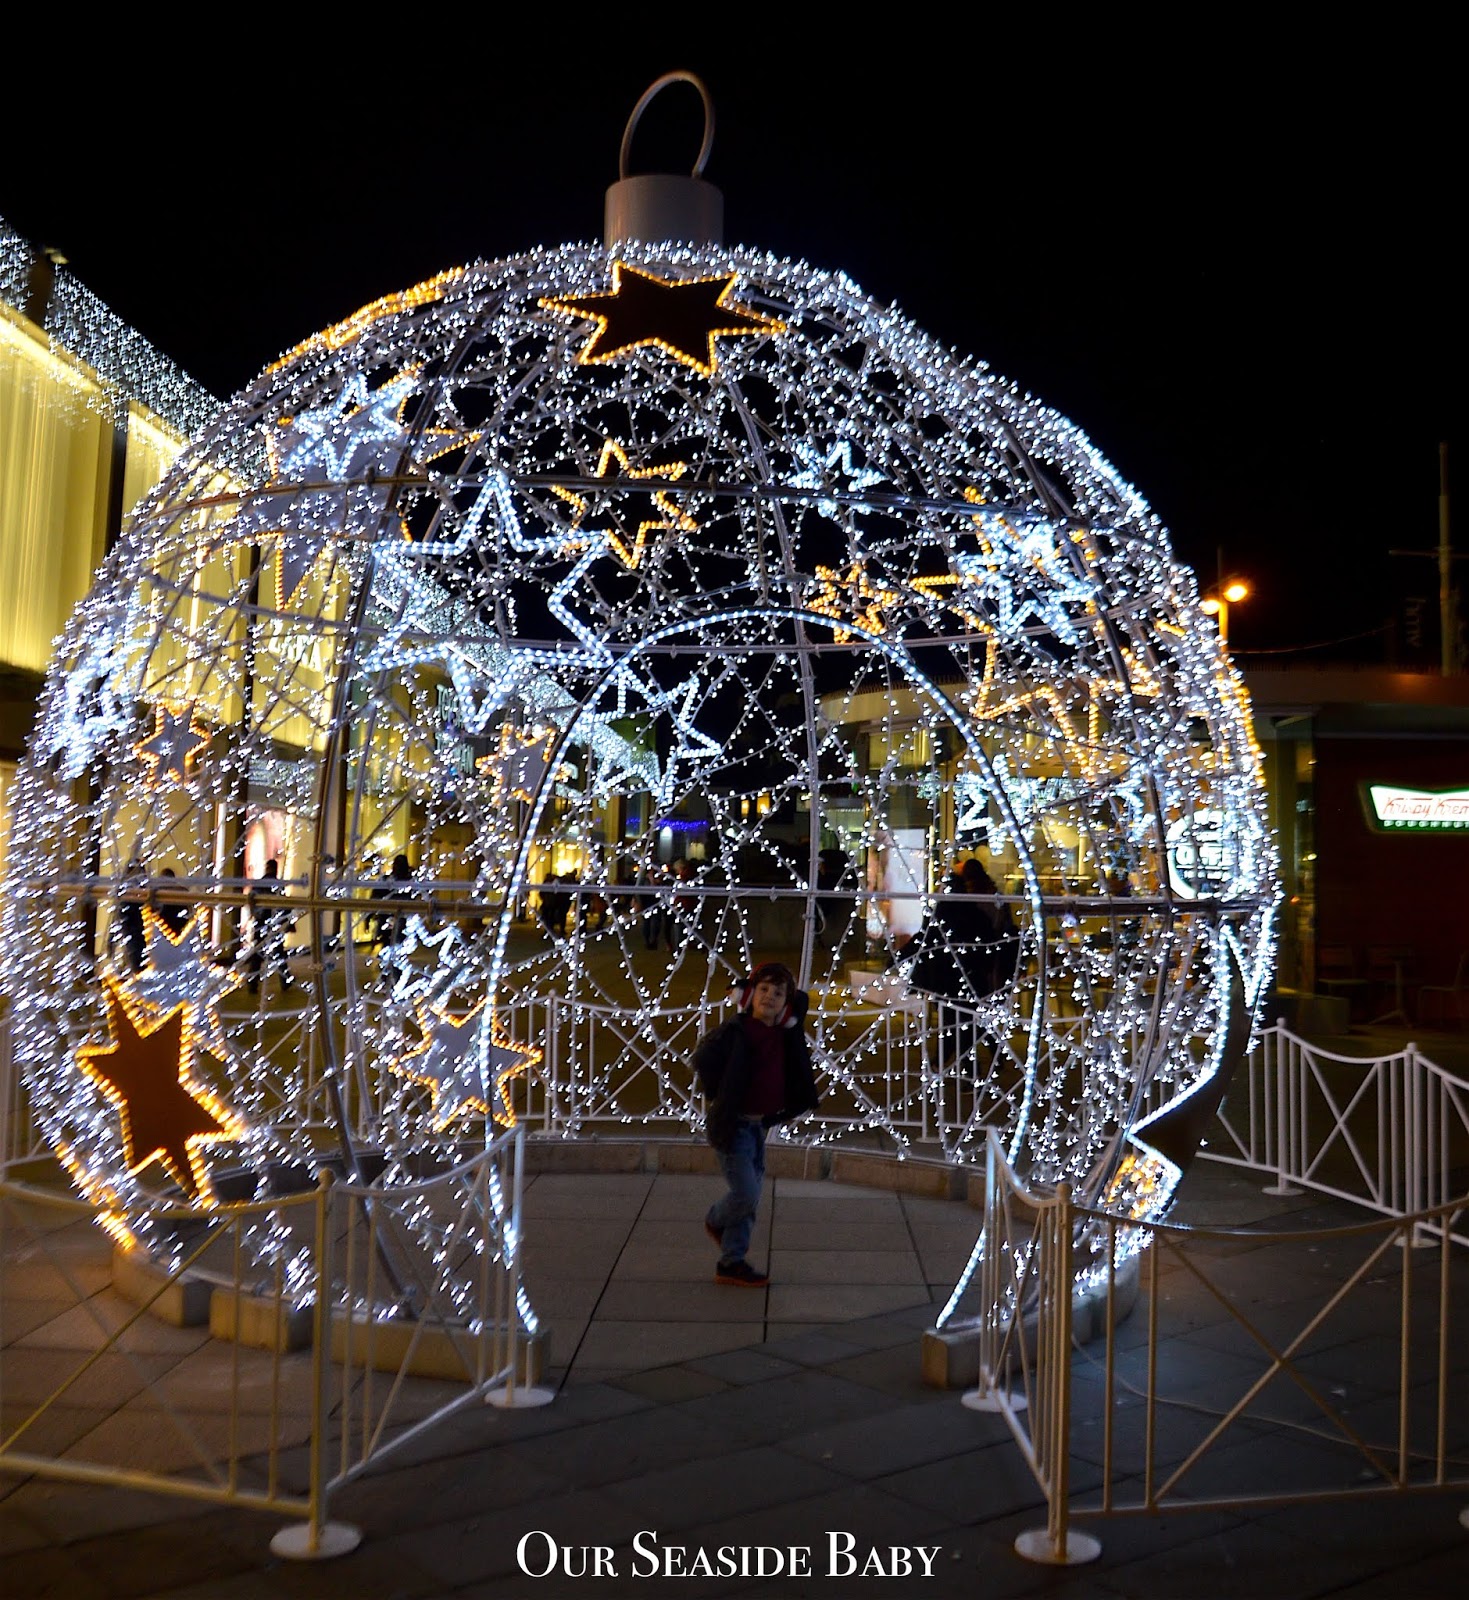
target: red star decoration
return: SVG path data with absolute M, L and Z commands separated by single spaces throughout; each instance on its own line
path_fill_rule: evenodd
M 784 333 L 785 323 L 726 304 L 736 282 L 736 274 L 682 281 L 667 280 L 614 260 L 612 291 L 593 295 L 540 299 L 544 308 L 596 321 L 598 329 L 577 358 L 581 364 L 607 361 L 643 345 L 654 345 L 709 378 L 717 366 L 716 337 Z
M 235 1116 L 187 1080 L 186 1059 L 190 1049 L 184 1030 L 184 1006 L 177 1007 L 151 1029 L 139 1030 L 110 982 L 105 985 L 111 1046 L 85 1045 L 78 1050 L 80 1068 L 95 1081 L 121 1113 L 125 1155 L 129 1171 L 134 1173 L 158 1159 L 192 1199 L 206 1195 L 207 1179 L 196 1143 L 240 1136 Z

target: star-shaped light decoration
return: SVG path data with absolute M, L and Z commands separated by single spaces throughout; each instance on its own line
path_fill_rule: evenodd
M 392 1069 L 396 1074 L 431 1086 L 434 1127 L 441 1130 L 457 1117 L 475 1112 L 509 1125 L 516 1119 L 508 1097 L 508 1082 L 541 1059 L 541 1050 L 515 1045 L 501 1036 L 483 1000 L 461 1019 L 437 1008 L 419 1010 L 419 1025 L 423 1035 L 421 1045 Z M 493 1110 L 493 1097 L 498 1099 L 504 1112 Z
M 196 1048 L 181 1005 L 150 1027 L 137 1027 L 122 1000 L 121 991 L 111 980 L 104 979 L 110 1045 L 82 1045 L 77 1052 L 78 1068 L 93 1080 L 120 1112 L 126 1164 L 134 1175 L 157 1160 L 192 1199 L 209 1203 L 213 1197 L 201 1146 L 215 1141 L 240 1139 L 245 1131 L 242 1121 L 206 1089 L 190 1081 L 189 1069 Z
M 817 564 L 815 571 L 820 587 L 815 595 L 807 601 L 811 609 L 840 623 L 850 619 L 872 634 L 880 635 L 887 630 L 882 611 L 896 602 L 898 597 L 895 591 L 875 585 L 867 578 L 862 560 L 854 558 L 844 576 L 835 569 Z M 832 628 L 835 642 L 845 642 L 853 636 L 848 628 L 839 625 Z
M 194 755 L 209 743 L 210 734 L 195 723 L 190 713 L 162 705 L 155 708 L 155 731 L 151 737 L 133 746 L 142 760 L 151 764 L 147 782 L 150 787 L 162 784 L 170 775 L 182 784 L 192 776 L 190 769 Z
M 859 510 L 872 509 L 853 497 L 862 490 L 884 482 L 883 474 L 869 468 L 853 466 L 851 442 L 843 437 L 823 455 L 819 448 L 803 439 L 794 442 L 795 453 L 803 464 L 802 470 L 791 477 L 790 487 L 800 489 L 827 491 L 814 502 L 821 515 L 836 521 L 844 504 Z M 842 503 L 830 496 L 833 489 L 844 497 Z
M 647 703 L 653 715 L 667 710 L 673 719 L 676 737 L 668 753 L 666 765 L 655 793 L 655 801 L 661 808 L 670 803 L 680 765 L 698 766 L 703 756 L 717 762 L 725 756 L 723 746 L 700 730 L 696 722 L 698 702 L 707 697 L 706 685 L 696 673 L 666 691 L 648 692 Z
M 44 749 L 48 758 L 54 762 L 57 776 L 66 781 L 79 777 L 109 738 L 126 730 L 134 721 L 134 704 L 127 686 L 126 658 L 131 644 L 120 626 L 116 630 L 85 642 L 76 663 L 63 681 L 60 710 L 49 722 Z
M 397 973 L 390 996 L 396 1004 L 411 1004 L 421 1000 L 425 1003 L 437 992 L 445 992 L 461 974 L 462 965 L 449 959 L 463 941 L 454 923 L 446 923 L 438 933 L 431 933 L 421 914 L 413 913 L 407 916 L 401 937 L 394 943 L 384 946 L 378 957 L 379 966 L 386 974 Z M 420 962 L 413 959 L 418 950 L 433 950 L 435 954 L 432 962 Z
M 476 435 L 449 429 L 433 429 L 415 437 L 401 419 L 403 408 L 420 386 L 416 369 L 409 368 L 370 393 L 364 373 L 355 372 L 332 401 L 293 417 L 282 417 L 264 439 L 272 471 L 267 487 L 245 502 L 227 528 L 227 537 L 237 544 L 277 536 L 276 603 L 278 610 L 290 600 L 335 534 L 370 523 L 385 509 L 395 489 L 394 477 L 472 440 Z
M 535 728 L 527 735 L 507 722 L 501 725 L 499 751 L 478 759 L 476 768 L 490 776 L 493 803 L 500 805 L 510 798 L 533 802 L 549 763 L 557 735 L 556 729 Z
M 1014 684 L 1000 669 L 999 643 L 992 638 L 986 642 L 986 664 L 980 683 L 969 685 L 961 694 L 976 721 L 991 722 L 1018 711 L 1033 717 L 1043 738 L 1059 743 L 1069 769 L 1092 777 L 1107 768 L 1100 745 L 1104 706 L 1108 699 L 1106 684 L 1093 675 L 1087 679 L 1084 725 L 1079 731 L 1074 722 L 1076 709 L 1054 684 L 1043 682 L 1007 693 Z
M 1020 632 L 1028 617 L 1070 645 L 1080 639 L 1070 608 L 1095 611 L 1096 579 L 1079 575 L 1060 548 L 1061 541 L 1072 537 L 1070 531 L 1046 519 L 1020 517 L 993 509 L 983 509 L 970 518 L 978 533 L 979 550 L 954 553 L 950 563 L 958 579 L 953 604 L 971 627 L 1004 635 Z M 984 506 L 984 497 L 972 487 L 965 487 L 964 498 L 974 505 Z M 932 587 L 940 580 L 919 580 Z
M 243 981 L 243 968 L 222 968 L 214 963 L 201 936 L 202 910 L 189 918 L 175 936 L 152 907 L 144 907 L 145 966 L 129 979 L 129 992 L 152 1015 L 162 1017 L 184 1006 L 194 1035 L 216 1054 L 227 1047 L 216 1008 L 220 1000 Z
M 636 569 L 640 564 L 650 534 L 676 531 L 693 532 L 698 530 L 698 522 L 664 492 L 652 491 L 652 502 L 661 516 L 640 521 L 630 546 L 614 528 L 597 530 L 629 569 Z M 597 479 L 677 482 L 687 470 L 687 462 L 671 462 L 645 467 L 634 467 L 626 451 L 620 443 L 608 437 L 604 442 L 595 472 Z M 590 503 L 586 498 L 564 487 L 555 487 L 554 492 L 573 506 L 572 530 L 580 532 Z
M 707 378 L 713 376 L 717 366 L 716 337 L 779 335 L 787 326 L 777 319 L 744 310 L 727 302 L 738 280 L 736 273 L 682 281 L 664 279 L 620 261 L 613 261 L 611 292 L 539 300 L 542 307 L 571 317 L 588 318 L 597 323 L 597 330 L 578 355 L 579 364 L 607 362 L 643 346 L 655 346 Z

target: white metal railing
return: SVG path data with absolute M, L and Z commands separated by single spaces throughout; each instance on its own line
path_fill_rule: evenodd
M 1305 1188 L 1344 1199 L 1389 1217 L 1432 1211 L 1421 1237 L 1431 1238 L 1439 1226 L 1448 1226 L 1455 1242 L 1469 1245 L 1469 1223 L 1460 1212 L 1439 1210 L 1469 1192 L 1469 1083 L 1428 1059 L 1414 1044 L 1382 1058 L 1350 1057 L 1324 1050 L 1277 1024 L 1242 1064 L 1200 1152 L 1201 1157 L 1271 1174 L 1275 1193 Z
M 1469 1190 L 1469 1084 L 1413 1046 L 1373 1059 L 1326 1051 L 1277 1023 L 1240 1066 L 1199 1156 L 1270 1174 L 1276 1191 L 1304 1186 L 1393 1216 L 1432 1209 Z M 1025 1083 L 1024 1064 L 986 1012 L 915 994 L 856 1003 L 844 993 L 836 1004 L 818 990 L 808 1021 L 816 1064 L 828 1083 L 820 1112 L 783 1133 L 787 1139 L 829 1141 L 880 1125 L 911 1144 L 933 1147 L 947 1161 L 973 1164 L 982 1160 L 986 1132 L 1012 1123 Z M 569 1002 L 553 997 L 509 1003 L 497 1013 L 510 1041 L 543 1051 L 520 1085 L 517 1113 L 536 1137 L 576 1138 L 635 1126 L 655 1135 L 701 1136 L 705 1108 L 690 1063 L 697 1040 L 719 1015 L 711 1003 L 631 1014 L 614 1006 Z M 263 1028 L 255 1050 L 297 1126 L 307 1129 L 334 1125 L 328 1077 L 305 1007 L 273 1007 L 271 1032 Z M 19 1074 L 10 1069 L 9 1013 L 0 1012 L 0 1161 L 7 1172 L 50 1153 L 30 1114 Z M 347 1071 L 342 1101 L 352 1131 L 379 1127 L 383 1111 L 355 1072 Z M 1143 1106 L 1154 1110 L 1171 1089 L 1157 1087 Z M 1455 1219 L 1455 1242 L 1469 1244 L 1469 1231 Z
M 1469 1405 L 1469 1372 L 1450 1337 L 1451 1311 L 1461 1316 L 1469 1281 L 1469 1257 L 1451 1247 L 1453 1203 L 1404 1216 L 1343 1227 L 1284 1233 L 1155 1224 L 1145 1230 L 1141 1293 L 1147 1298 L 1144 1341 L 1129 1340 L 1124 1363 L 1117 1328 L 1131 1308 L 1122 1263 L 1140 1242 L 1136 1222 L 1075 1205 L 1065 1185 L 1045 1194 L 1025 1190 L 990 1137 L 982 1217 L 984 1252 L 973 1287 L 984 1310 L 975 1322 L 980 1376 L 965 1404 L 1001 1414 L 1046 1500 L 1047 1524 L 1015 1539 L 1020 1555 L 1054 1565 L 1092 1560 L 1101 1545 L 1071 1524 L 1087 1517 L 1271 1507 L 1299 1502 L 1469 1487 L 1469 1461 L 1454 1423 Z M 1201 1302 L 1236 1332 L 1229 1372 L 1213 1386 L 1225 1394 L 1212 1409 L 1166 1392 L 1177 1365 L 1163 1358 L 1164 1340 L 1195 1327 Z M 1285 1325 L 1260 1328 L 1236 1297 L 1234 1262 L 1242 1252 L 1262 1252 L 1251 1273 L 1296 1271 L 1301 1280 Z M 1371 1338 L 1389 1350 L 1374 1366 L 1380 1392 L 1371 1413 L 1347 1403 L 1356 1350 Z M 1072 1242 L 1085 1235 L 1097 1242 L 1101 1281 L 1088 1293 L 1077 1292 Z M 1074 1494 L 1070 1464 L 1080 1449 L 1099 1468 L 1097 1488 Z M 1324 1277 L 1299 1273 L 1296 1265 L 1309 1249 L 1329 1253 L 1336 1269 Z M 1210 1467 L 1223 1450 L 1230 1451 L 1233 1478 L 1249 1489 L 1224 1493 Z M 1280 1444 L 1294 1433 L 1311 1439 L 1310 1465 Z M 1437 1242 L 1429 1259 L 1401 1246 L 1427 1237 Z M 1096 1357 L 1085 1348 L 1099 1324 L 1105 1349 Z M 1165 1273 L 1186 1285 L 1183 1294 L 1165 1292 Z M 1183 1320 L 1175 1330 L 1168 1321 L 1174 1301 Z
M 458 1410 L 491 1398 L 511 1405 L 533 1375 L 534 1318 L 521 1289 L 520 1253 L 525 1130 L 516 1128 L 461 1166 L 418 1183 L 381 1188 L 333 1181 L 324 1171 L 317 1189 L 278 1200 L 210 1209 L 160 1208 L 154 1221 L 177 1224 L 189 1246 L 170 1267 L 152 1272 L 136 1306 L 93 1293 L 76 1278 L 77 1261 L 109 1246 L 93 1206 L 50 1190 L 0 1182 L 0 1318 L 13 1272 L 46 1273 L 51 1293 L 71 1291 L 93 1327 L 85 1348 L 65 1352 L 75 1365 L 42 1391 L 5 1392 L 14 1362 L 0 1361 L 0 1396 L 8 1417 L 0 1442 L 0 1471 L 119 1486 L 266 1510 L 295 1519 L 272 1544 L 279 1555 L 309 1557 L 340 1553 L 357 1543 L 356 1531 L 327 1521 L 332 1492 Z M 207 1291 L 210 1329 L 233 1341 L 223 1405 L 202 1426 L 171 1378 L 140 1358 L 131 1331 L 162 1298 L 202 1287 Z M 129 1463 L 129 1428 L 96 1430 L 74 1397 L 88 1373 L 101 1362 L 134 1364 L 150 1438 L 166 1423 L 171 1468 L 146 1470 Z M 310 1273 L 289 1285 L 282 1267 L 263 1269 L 246 1239 L 265 1231 L 277 1239 L 309 1240 Z M 303 1475 L 294 1462 L 303 1445 L 309 1462 Z

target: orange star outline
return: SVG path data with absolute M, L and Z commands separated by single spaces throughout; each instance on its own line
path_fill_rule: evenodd
M 492 1012 L 491 1023 L 491 1041 L 492 1051 L 517 1057 L 495 1073 L 494 1092 L 504 1110 L 492 1112 L 495 1121 L 506 1128 L 516 1126 L 518 1119 L 508 1092 L 510 1083 L 543 1059 L 543 1050 L 537 1047 L 516 1044 L 503 1035 L 496 1017 Z
M 663 492 L 652 491 L 654 506 L 664 514 L 665 520 L 648 519 L 640 523 L 631 547 L 612 529 L 606 529 L 609 541 L 627 568 L 635 570 L 640 564 L 650 533 L 664 531 L 696 532 L 699 524 Z M 686 462 L 677 461 L 641 468 L 634 468 L 626 451 L 617 441 L 609 437 L 605 439 L 594 476 L 613 482 L 620 478 L 635 480 L 660 479 L 675 483 L 689 469 Z M 573 509 L 572 531 L 579 534 L 589 503 L 586 498 L 564 487 L 554 487 L 554 493 L 571 504 Z M 609 462 L 615 460 L 620 471 L 609 475 Z
M 120 987 L 111 978 L 103 980 L 108 1012 L 109 1046 L 84 1044 L 77 1051 L 79 1069 L 95 1083 L 120 1114 L 128 1173 L 135 1174 L 157 1160 L 192 1199 L 210 1203 L 214 1200 L 199 1145 L 242 1137 L 244 1126 L 240 1118 L 202 1086 L 191 1081 L 187 1067 L 194 1051 L 182 1004 L 150 1027 L 138 1028 L 125 1005 Z
M 497 1018 L 492 1009 L 490 1027 L 491 1065 L 499 1067 L 494 1076 L 492 1098 L 497 1099 L 504 1111 L 498 1110 L 478 1096 L 468 1095 L 455 1102 L 447 1116 L 439 1120 L 438 1113 L 441 1085 L 431 1074 L 415 1072 L 410 1065 L 417 1057 L 428 1055 L 433 1043 L 432 1019 L 451 1024 L 458 1029 L 467 1029 L 476 1021 L 487 1002 L 482 1000 L 459 1020 L 439 1008 L 418 1008 L 418 1025 L 423 1036 L 419 1046 L 400 1062 L 391 1064 L 394 1074 L 429 1087 L 433 1097 L 433 1113 L 440 1130 L 466 1109 L 476 1110 L 502 1126 L 513 1127 L 518 1120 L 507 1090 L 511 1081 L 542 1060 L 544 1052 L 538 1047 L 517 1045 L 503 1035 Z M 496 1055 L 516 1058 L 500 1066 L 495 1060 Z
M 748 311 L 726 303 L 739 277 L 735 273 L 685 280 L 663 278 L 618 260 L 612 261 L 612 290 L 583 296 L 541 297 L 539 306 L 568 316 L 593 320 L 598 327 L 578 356 L 578 365 L 605 362 L 645 345 L 653 345 L 709 379 L 718 366 L 717 337 L 785 333 L 786 324 L 775 318 Z
M 171 720 L 176 723 L 187 720 L 188 729 L 197 741 L 184 751 L 181 764 L 183 781 L 187 781 L 191 762 L 198 751 L 209 744 L 212 734 L 196 722 L 192 713 L 165 702 L 154 707 L 155 721 L 153 732 L 147 738 L 134 744 L 134 751 L 142 761 L 152 764 L 145 779 L 150 788 L 161 783 L 164 770 L 162 755 L 149 749 L 148 745 L 165 735 L 167 721 Z
M 512 738 L 523 748 L 532 748 L 544 742 L 548 756 L 557 736 L 555 729 L 533 731 L 529 734 L 523 734 L 508 721 L 501 725 L 499 753 L 479 758 L 475 763 L 477 770 L 494 772 L 491 782 L 491 795 L 493 803 L 500 804 L 507 798 L 518 798 L 528 803 L 534 803 L 535 791 L 524 784 L 507 788 L 506 758 L 512 754 Z M 563 763 L 552 775 L 553 781 L 565 771 Z
M 872 634 L 882 635 L 887 629 L 881 612 L 899 599 L 896 591 L 876 586 L 868 580 L 861 560 L 852 560 L 844 577 L 836 569 L 817 564 L 815 572 L 822 589 L 808 602 L 812 610 L 839 621 L 850 611 L 853 620 Z M 834 625 L 833 638 L 837 643 L 845 642 L 852 637 L 849 629 Z M 850 606 L 843 604 L 849 598 Z

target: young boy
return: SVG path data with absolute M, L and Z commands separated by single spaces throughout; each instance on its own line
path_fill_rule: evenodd
M 707 1100 L 706 1135 L 717 1153 L 728 1192 L 707 1212 L 704 1227 L 720 1248 L 716 1282 L 757 1288 L 769 1283 L 768 1276 L 746 1260 L 764 1178 L 766 1129 L 815 1109 L 818 1102 L 809 1046 L 802 1026 L 810 1001 L 783 963 L 766 962 L 742 985 L 740 1013 L 707 1033 L 695 1050 L 694 1064 Z

